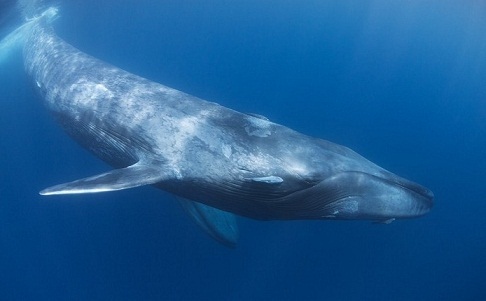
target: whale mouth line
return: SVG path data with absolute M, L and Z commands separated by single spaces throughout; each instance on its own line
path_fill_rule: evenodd
M 353 173 L 362 174 L 376 179 L 376 180 L 384 182 L 397 187 L 401 188 L 421 197 L 428 200 L 428 201 L 432 202 L 434 198 L 433 192 L 426 188 L 416 183 L 402 178 L 394 175 L 394 177 L 390 178 L 383 177 L 381 176 L 375 175 L 360 171 L 348 171 L 348 173 Z
M 433 201 L 434 196 L 432 192 L 428 189 L 420 185 L 410 181 L 402 179 L 397 180 L 389 179 L 382 179 L 382 180 L 390 183 L 406 190 L 421 197 L 426 199 L 431 202 Z
M 412 192 L 430 200 L 432 200 L 434 197 L 433 193 L 430 190 L 426 189 L 417 189 L 400 183 L 398 182 L 392 181 L 390 182 L 402 188 Z

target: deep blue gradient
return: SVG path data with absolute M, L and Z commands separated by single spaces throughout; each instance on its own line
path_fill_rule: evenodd
M 301 132 L 343 144 L 393 172 L 429 187 L 436 195 L 435 207 L 426 217 L 380 225 L 363 222 L 306 221 L 261 222 L 240 218 L 240 241 L 236 250 L 227 249 L 212 241 L 188 219 L 170 195 L 150 187 L 93 195 L 40 197 L 38 191 L 52 185 L 103 172 L 110 168 L 77 145 L 56 125 L 35 95 L 24 72 L 20 52 L 0 67 L 0 300 L 486 300 L 486 3 L 481 0 L 389 1 L 385 0 L 277 1 L 246 0 L 170 1 L 129 0 L 123 1 L 77 0 L 60 4 L 61 17 L 54 24 L 59 35 L 85 52 L 134 73 L 236 110 L 261 114 Z

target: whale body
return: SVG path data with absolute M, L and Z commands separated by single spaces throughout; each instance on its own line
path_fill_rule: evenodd
M 429 212 L 433 203 L 433 194 L 427 188 L 402 178 L 374 164 L 348 148 L 328 141 L 308 136 L 273 122 L 260 115 L 240 113 L 213 102 L 209 102 L 130 73 L 88 55 L 69 44 L 56 35 L 51 25 L 41 19 L 30 27 L 24 41 L 24 64 L 27 72 L 49 111 L 70 136 L 115 169 L 102 174 L 50 187 L 39 193 L 46 195 L 95 193 L 132 188 L 144 185 L 152 185 L 176 195 L 188 214 L 212 237 L 226 245 L 235 245 L 238 233 L 234 214 L 260 220 L 285 220 L 306 219 L 391 221 L 395 219 L 417 217 Z

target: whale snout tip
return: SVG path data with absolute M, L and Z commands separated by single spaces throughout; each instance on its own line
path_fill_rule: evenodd
M 427 202 L 429 206 L 429 212 L 432 207 L 433 207 L 434 203 L 434 197 L 435 199 L 434 193 L 430 190 L 426 188 L 426 193 L 424 194 L 423 195 Z
M 398 187 L 408 191 L 411 195 L 416 201 L 419 208 L 421 208 L 421 215 L 425 214 L 431 210 L 434 204 L 434 199 L 435 197 L 433 192 L 429 189 L 424 186 L 408 180 L 401 178 L 396 178 L 392 179 L 393 184 L 397 185 Z

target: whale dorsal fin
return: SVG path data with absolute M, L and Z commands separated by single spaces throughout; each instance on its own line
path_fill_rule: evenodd
M 267 121 L 268 121 L 270 120 L 266 117 L 262 115 L 254 113 L 246 113 L 247 115 L 257 118 Z
M 234 214 L 196 202 L 179 197 L 177 199 L 185 211 L 195 222 L 201 228 L 215 240 L 229 247 L 235 247 L 237 243 L 239 234 L 238 233 L 238 227 L 236 218 Z
M 169 174 L 163 167 L 163 162 L 139 162 L 125 168 L 117 169 L 108 172 L 74 181 L 49 187 L 39 192 L 42 195 L 78 194 L 103 192 L 121 190 L 146 185 L 153 184 L 164 180 L 170 178 Z

